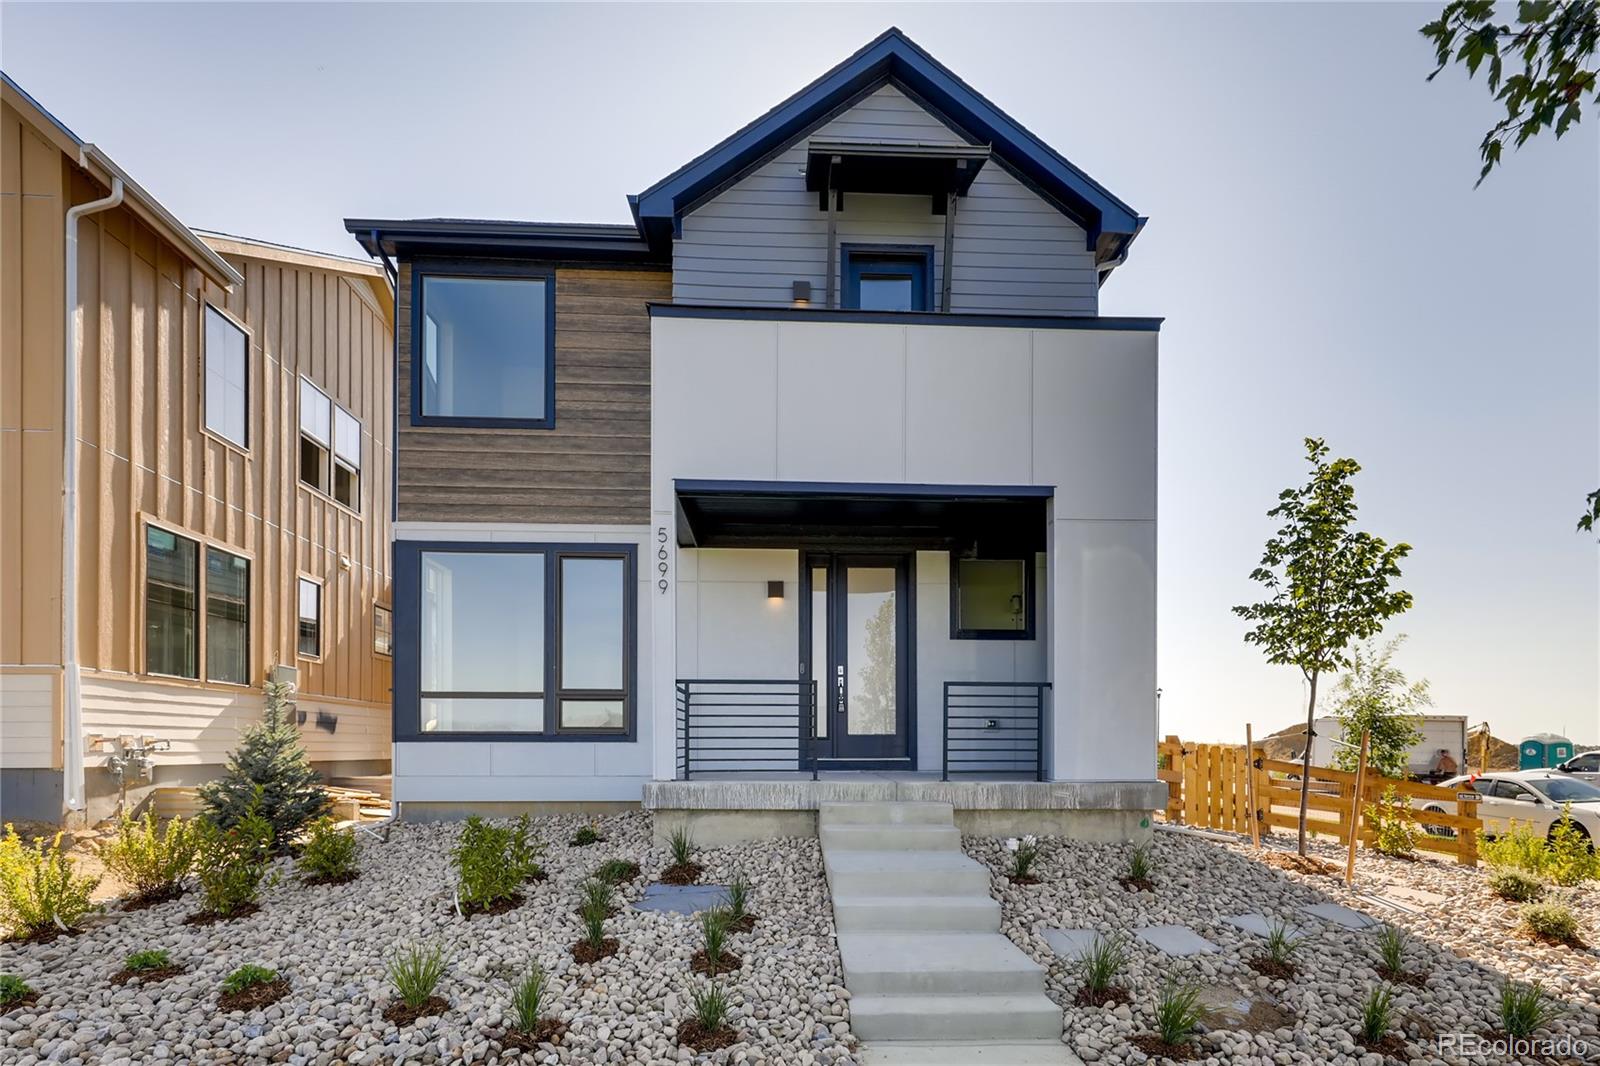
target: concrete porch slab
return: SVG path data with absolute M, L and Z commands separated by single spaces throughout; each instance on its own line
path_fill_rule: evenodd
M 1246 913 L 1238 915 L 1224 916 L 1223 921 L 1246 932 L 1259 936 L 1266 937 L 1270 932 L 1270 919 L 1263 915 L 1255 913 Z M 1288 933 L 1292 936 L 1297 936 L 1302 934 L 1300 927 L 1289 923 Z
M 1305 912 L 1329 922 L 1349 929 L 1358 930 L 1373 929 L 1382 924 L 1378 921 L 1363 913 L 1335 903 L 1322 903 L 1303 907 Z
M 726 886 L 710 885 L 671 885 L 652 883 L 647 886 L 641 899 L 632 904 L 634 910 L 662 912 L 688 915 L 723 905 L 728 902 Z
M 1220 950 L 1219 946 L 1201 936 L 1185 926 L 1177 925 L 1143 927 L 1135 931 L 1136 937 L 1166 954 L 1179 957 L 1201 954 L 1214 953 Z
M 1092 945 L 1097 934 L 1095 930 L 1079 929 L 1059 929 L 1047 928 L 1041 934 L 1057 956 L 1072 961 L 1079 960 Z

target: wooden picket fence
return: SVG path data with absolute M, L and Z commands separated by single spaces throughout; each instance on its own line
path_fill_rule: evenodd
M 1248 760 L 1242 746 L 1183 743 L 1171 736 L 1158 744 L 1158 778 L 1170 785 L 1165 817 L 1169 823 L 1249 834 L 1253 817 L 1264 835 L 1275 829 L 1297 831 L 1301 766 L 1298 762 L 1268 759 L 1258 746 Z M 1417 849 L 1454 855 L 1461 865 L 1477 865 L 1477 838 L 1482 829 L 1474 794 L 1368 773 L 1363 781 L 1360 814 L 1354 820 L 1361 845 L 1372 847 L 1376 834 L 1364 812 L 1391 788 L 1408 801 L 1437 800 L 1464 812 L 1455 814 L 1425 811 L 1413 802 L 1406 813 L 1422 831 L 1417 834 Z M 1309 772 L 1308 832 L 1350 843 L 1356 773 L 1314 765 Z

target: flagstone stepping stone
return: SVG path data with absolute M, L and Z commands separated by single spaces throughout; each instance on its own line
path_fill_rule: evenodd
M 1254 913 L 1245 913 L 1237 915 L 1224 917 L 1223 921 L 1244 931 L 1255 935 L 1265 937 L 1270 934 L 1270 922 L 1268 918 L 1260 914 Z M 1300 935 L 1301 931 L 1298 926 L 1290 925 L 1288 931 L 1290 935 Z
M 1064 959 L 1075 960 L 1081 958 L 1095 941 L 1096 931 L 1083 929 L 1051 929 L 1043 930 L 1043 936 L 1056 955 Z
M 1305 912 L 1329 922 L 1349 929 L 1360 930 L 1378 927 L 1381 923 L 1366 914 L 1332 902 L 1305 906 Z
M 1165 925 L 1141 928 L 1134 932 L 1137 937 L 1166 954 L 1176 956 L 1186 956 L 1216 952 L 1220 950 L 1219 946 L 1196 933 L 1185 925 Z
M 653 883 L 646 886 L 643 896 L 631 906 L 642 911 L 666 912 L 686 915 L 724 905 L 728 902 L 728 891 L 725 886 L 713 885 L 670 885 L 659 883 Z

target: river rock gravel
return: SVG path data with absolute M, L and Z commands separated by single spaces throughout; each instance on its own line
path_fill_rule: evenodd
M 125 1063 L 134 1062 L 259 1063 L 533 1062 L 542 1064 L 791 1063 L 807 1066 L 854 1066 L 854 1045 L 818 841 L 787 839 L 698 851 L 703 883 L 723 883 L 740 871 L 753 883 L 751 910 L 761 916 L 753 931 L 733 936 L 731 947 L 745 962 L 726 979 L 740 1041 L 700 1057 L 677 1043 L 677 1026 L 691 1013 L 691 991 L 706 982 L 688 969 L 700 936 L 696 917 L 623 909 L 606 927 L 621 943 L 620 954 L 591 965 L 575 964 L 568 947 L 579 936 L 579 884 L 602 862 L 613 857 L 637 861 L 644 875 L 620 891 L 630 903 L 671 859 L 664 847 L 652 846 L 650 816 L 631 812 L 592 820 L 607 840 L 587 847 L 569 846 L 574 831 L 591 820 L 568 815 L 536 819 L 549 880 L 527 885 L 525 904 L 500 915 L 460 918 L 452 906 L 453 871 L 448 856 L 460 824 L 395 824 L 386 837 L 362 834 L 360 879 L 345 885 L 304 887 L 281 862 L 282 879 L 264 894 L 260 911 L 249 917 L 200 927 L 182 923 L 199 905 L 198 894 L 134 913 L 111 906 L 84 933 L 45 944 L 0 946 L 0 971 L 19 974 L 42 994 L 35 1005 L 0 1014 L 0 1062 Z M 393 993 L 384 968 L 395 951 L 414 942 L 444 945 L 450 966 L 438 989 L 451 1009 L 398 1030 L 381 1016 Z M 561 1042 L 526 1055 L 501 1051 L 494 1038 L 508 1023 L 508 985 L 537 960 L 552 978 L 553 996 L 546 1011 L 568 1025 Z M 290 980 L 290 995 L 262 1011 L 222 1013 L 215 1007 L 218 984 L 245 962 L 273 967 Z M 143 948 L 165 948 L 187 972 L 157 983 L 110 983 L 126 954 Z
M 1048 993 L 1065 1008 L 1063 1039 L 1085 1062 L 1115 1064 L 1150 1061 L 1129 1039 L 1152 1031 L 1155 1001 L 1167 979 L 1199 983 L 1213 997 L 1257 1000 L 1294 1016 L 1273 1018 L 1264 1008 L 1258 1032 L 1220 1022 L 1194 1039 L 1197 1062 L 1243 1066 L 1287 1066 L 1291 1063 L 1372 1066 L 1394 1061 L 1441 1066 L 1600 1061 L 1600 951 L 1532 943 L 1517 930 L 1516 905 L 1500 902 L 1485 887 L 1486 870 L 1427 859 L 1409 863 L 1363 851 L 1358 859 L 1355 893 L 1343 887 L 1344 851 L 1325 844 L 1312 845 L 1315 854 L 1338 865 L 1339 877 L 1285 873 L 1264 864 L 1249 841 L 1158 832 L 1151 845 L 1157 863 L 1154 892 L 1130 892 L 1119 883 L 1133 846 L 1041 838 L 1041 857 L 1034 870 L 1043 883 L 1019 887 L 1004 876 L 1012 858 L 1001 838 L 963 838 L 964 850 L 991 868 L 993 893 L 1002 900 L 1003 932 L 1048 970 Z M 1076 967 L 1057 957 L 1043 938 L 1045 928 L 1088 928 L 1109 934 L 1162 924 L 1184 924 L 1222 948 L 1216 953 L 1174 958 L 1132 939 L 1130 968 L 1122 977 L 1134 1001 L 1114 1007 L 1077 1007 L 1073 999 L 1082 982 Z M 1407 968 L 1429 973 L 1423 988 L 1395 985 L 1396 1013 L 1406 1050 L 1403 1060 L 1376 1054 L 1355 1043 L 1362 999 L 1379 980 L 1374 933 L 1349 930 L 1302 914 L 1303 906 L 1334 901 L 1400 927 L 1413 938 Z M 1567 1011 L 1541 1035 L 1568 1038 L 1574 1051 L 1545 1059 L 1441 1042 L 1444 1033 L 1478 1035 L 1497 1026 L 1500 989 L 1507 978 L 1543 981 Z M 1295 957 L 1299 975 L 1287 980 L 1262 977 L 1246 963 L 1261 950 L 1262 940 L 1222 920 L 1247 911 L 1295 921 L 1307 937 Z M 1588 944 L 1600 942 L 1600 889 L 1592 881 L 1570 898 Z M 1406 905 L 1403 910 L 1372 899 L 1375 894 Z

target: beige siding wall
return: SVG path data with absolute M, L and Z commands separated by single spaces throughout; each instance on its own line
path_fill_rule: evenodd
M 7 670 L 0 674 L 0 769 L 59 767 L 60 746 L 57 725 L 58 687 L 59 671 L 28 672 Z

